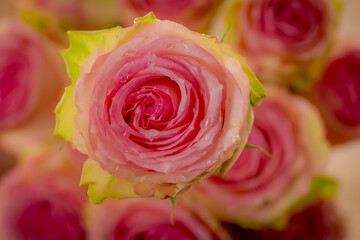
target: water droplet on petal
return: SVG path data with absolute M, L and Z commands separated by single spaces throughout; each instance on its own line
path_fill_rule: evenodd
M 125 51 L 123 55 L 123 56 L 128 57 L 134 56 L 135 55 L 137 51 L 132 49 Z
M 204 120 L 200 123 L 200 127 L 203 128 L 208 126 L 209 125 L 209 121 L 210 120 L 206 119 Z
M 148 61 L 147 63 L 147 67 L 148 66 L 152 67 L 155 66 L 155 62 L 151 61 Z
M 206 163 L 207 166 L 210 166 L 212 163 L 211 159 L 210 161 L 209 159 Z
M 236 136 L 234 136 L 232 140 L 234 143 L 238 143 L 240 140 L 240 136 L 238 135 Z
M 205 136 L 205 140 L 208 141 L 209 141 L 211 137 L 210 134 L 209 134 Z
M 184 43 L 183 46 L 187 49 L 189 49 L 189 47 L 187 43 Z
M 174 48 L 174 44 L 169 42 L 169 43 L 166 44 L 166 47 L 169 49 L 173 49 Z

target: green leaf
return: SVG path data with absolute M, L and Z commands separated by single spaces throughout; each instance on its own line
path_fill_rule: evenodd
M 140 17 L 135 19 L 135 23 L 145 22 L 149 22 L 152 23 L 156 22 L 157 18 L 156 17 L 153 13 L 154 12 L 149 12 L 149 13 L 144 16 L 145 17 Z
M 88 194 L 92 203 L 97 204 L 102 203 L 106 198 L 121 199 L 125 198 L 138 197 L 134 192 L 134 184 L 130 183 L 125 180 L 119 179 L 111 175 L 102 169 L 98 163 L 99 162 L 89 159 L 84 163 L 80 185 L 81 186 L 88 185 Z
M 65 138 L 66 140 L 71 141 L 74 131 L 73 121 L 76 114 L 75 97 L 75 92 L 76 82 L 80 75 L 80 67 L 91 53 L 103 43 L 105 49 L 111 45 L 116 43 L 115 39 L 118 37 L 121 32 L 121 27 L 115 27 L 115 28 L 98 31 L 69 31 L 68 35 L 70 39 L 70 47 L 66 50 L 61 51 L 61 54 L 65 60 L 67 71 L 72 81 L 71 85 L 65 88 L 65 92 L 61 100 L 58 104 L 55 110 L 56 116 L 56 122 L 55 133 Z

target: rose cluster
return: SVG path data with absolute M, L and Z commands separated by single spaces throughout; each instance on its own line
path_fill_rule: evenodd
M 64 0 L 19 0 L 11 3 L 17 16 L 0 21 L 0 175 L 0 239 L 12 240 L 33 239 L 39 240 L 56 239 L 83 240 L 182 239 L 219 240 L 242 239 L 262 240 L 269 239 L 298 239 L 345 240 L 345 225 L 333 197 L 336 193 L 337 181 L 327 175 L 326 168 L 334 144 L 342 144 L 359 137 L 360 46 L 355 37 L 337 44 L 336 36 L 341 4 L 338 0 L 189 0 L 183 1 L 159 0 Z

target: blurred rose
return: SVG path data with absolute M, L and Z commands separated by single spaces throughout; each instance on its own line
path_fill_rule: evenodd
M 0 129 L 0 143 L 5 151 L 18 153 L 18 151 L 32 143 L 35 140 L 47 137 L 52 137 L 54 124 L 53 110 L 60 96 L 60 90 L 68 79 L 65 72 L 65 67 L 58 55 L 58 47 L 53 44 L 24 24 L 18 21 L 10 19 L 0 22 Z
M 272 157 L 257 149 L 245 149 L 233 166 L 222 178 L 213 176 L 198 184 L 191 193 L 222 220 L 248 225 L 254 223 L 254 226 L 265 224 L 271 224 L 275 220 L 284 215 L 296 204 L 312 191 L 311 187 L 312 179 L 320 173 L 320 169 L 327 155 L 328 146 L 325 140 L 322 123 L 316 109 L 304 99 L 290 94 L 278 87 L 268 85 L 266 89 L 269 96 L 254 111 L 255 118 L 253 128 L 249 137 L 248 144 L 259 147 L 272 155 Z
M 36 106 L 39 85 L 41 56 L 38 54 L 41 50 L 41 46 L 39 42 L 39 38 L 36 34 L 26 27 L 16 22 L 3 22 L 0 28 L 0 32 L 1 36 L 0 41 L 0 123 L 0 129 L 11 127 L 22 122 L 25 118 L 29 116 Z
M 85 195 L 83 191 L 79 189 L 78 184 L 80 172 L 79 166 L 69 158 L 71 156 L 67 147 L 60 151 L 55 148 L 40 153 L 27 159 L 23 159 L 23 163 L 11 171 L 1 180 L 0 187 L 0 239 L 19 240 L 25 239 L 32 240 L 65 240 L 85 240 L 85 231 L 82 225 L 82 207 L 84 203 Z
M 343 48 L 336 52 L 328 63 L 325 69 L 321 79 L 315 86 L 313 93 L 313 97 L 323 116 L 327 124 L 329 131 L 329 138 L 335 143 L 350 139 L 348 138 L 360 137 L 360 45 L 358 41 L 357 43 L 347 43 L 345 48 Z
M 194 240 L 228 239 L 228 237 L 219 224 L 212 216 L 207 214 L 203 215 L 201 206 L 195 206 L 189 203 L 184 203 L 181 199 L 176 205 L 174 215 L 174 223 L 172 224 L 170 220 L 171 210 L 171 205 L 170 201 L 154 199 L 124 199 L 119 201 L 108 200 L 101 205 L 91 206 L 90 216 L 88 227 L 88 236 L 89 240 L 97 240 L 101 239 L 112 240 L 131 240 L 135 239 L 152 240 L 162 239 L 163 240 L 181 240 L 185 239 Z
M 337 1 L 321 0 L 295 0 L 291 1 L 285 0 L 228 0 L 219 12 L 219 16 L 214 22 L 214 31 L 221 35 L 223 34 L 226 28 L 230 26 L 230 29 L 225 38 L 225 42 L 228 42 L 237 47 L 240 52 L 244 54 L 250 65 L 254 70 L 260 79 L 288 84 L 298 87 L 314 75 L 318 70 L 332 43 L 336 18 L 336 9 L 338 5 Z M 298 78 L 301 82 L 297 82 Z
M 214 14 L 220 0 L 184 0 L 180 1 L 168 0 L 118 0 L 119 16 L 123 25 L 127 26 L 131 26 L 134 18 L 144 15 L 151 11 L 160 19 L 166 19 L 178 22 L 193 30 L 205 30 Z
M 132 27 L 124 29 L 116 28 L 95 33 L 71 32 L 73 44 L 65 54 L 73 81 L 73 85 L 67 88 L 63 100 L 58 107 L 58 125 L 57 132 L 69 140 L 82 152 L 88 154 L 90 159 L 98 161 L 103 169 L 115 177 L 108 176 L 95 180 L 93 176 L 100 176 L 98 172 L 94 172 L 95 166 L 90 160 L 83 173 L 84 184 L 91 184 L 97 181 L 113 181 L 113 177 L 129 181 L 126 187 L 117 187 L 116 191 L 133 188 L 126 197 L 153 196 L 164 198 L 175 196 L 199 180 L 222 166 L 224 162 L 230 159 L 236 149 L 240 152 L 245 144 L 251 125 L 250 95 L 253 105 L 257 104 L 265 93 L 242 58 L 224 45 L 218 43 L 216 39 L 195 33 L 174 22 L 155 20 L 151 14 L 141 19 Z M 73 56 L 90 54 L 83 62 Z M 94 44 L 94 49 L 86 49 L 95 38 L 100 40 Z M 250 89 L 249 80 L 257 89 Z M 124 185 L 123 180 L 115 184 Z M 109 191 L 102 188 L 102 192 Z M 126 196 L 122 194 L 119 198 Z
M 297 213 L 292 216 L 287 227 L 283 230 L 267 229 L 256 231 L 257 230 L 245 229 L 233 224 L 224 224 L 231 234 L 234 240 L 292 240 L 296 239 L 300 240 L 341 240 L 345 239 L 345 232 L 343 220 L 338 214 L 333 204 L 325 201 L 326 202 L 319 202 Z

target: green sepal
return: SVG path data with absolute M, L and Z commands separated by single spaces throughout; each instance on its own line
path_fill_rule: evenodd
M 250 68 L 244 57 L 238 54 L 232 49 L 228 46 L 227 45 L 223 45 L 222 49 L 225 53 L 234 58 L 239 62 L 249 81 L 250 85 L 250 102 L 253 107 L 258 106 L 260 103 L 262 99 L 266 97 L 266 92 L 264 88 L 260 82 Z
M 67 71 L 72 81 L 71 85 L 65 88 L 65 92 L 62 97 L 55 110 L 56 116 L 56 121 L 55 134 L 59 135 L 65 138 L 66 140 L 71 141 L 74 134 L 74 130 L 73 121 L 76 114 L 75 97 L 75 92 L 76 82 L 80 75 L 80 69 L 86 58 L 97 48 L 98 48 L 102 42 L 105 48 L 112 44 L 116 43 L 116 39 L 120 33 L 121 27 L 115 27 L 115 28 L 98 31 L 69 31 L 68 34 L 70 41 L 70 46 L 68 49 L 61 51 L 61 54 L 65 60 Z
M 224 33 L 220 41 L 222 43 L 223 43 L 231 27 L 231 25 L 229 24 Z
M 269 153 L 269 152 L 258 146 L 252 145 L 251 145 L 247 143 L 244 148 L 247 149 L 254 149 L 258 150 L 263 153 L 267 156 L 271 158 L 273 158 L 273 155 Z
M 84 163 L 80 185 L 81 186 L 88 185 L 88 195 L 90 199 L 93 204 L 99 204 L 103 202 L 106 198 L 119 199 L 127 198 L 138 197 L 134 192 L 133 184 L 128 182 L 125 180 L 116 178 L 105 171 L 101 168 L 97 161 L 89 159 Z
M 170 199 L 172 206 L 171 212 L 170 219 L 171 224 L 174 224 L 174 218 L 175 210 L 176 202 L 178 199 L 177 195 L 176 197 L 170 197 Z
M 144 16 L 145 17 L 140 17 L 135 19 L 135 23 L 146 22 L 144 23 L 148 22 L 153 23 L 157 21 L 157 19 L 155 15 L 154 16 L 153 12 L 149 12 L 149 13 Z
M 264 88 L 260 82 L 250 68 L 245 59 L 246 58 L 240 57 L 238 58 L 244 71 L 248 78 L 250 82 L 250 88 L 251 86 L 250 95 L 250 101 L 252 106 L 254 107 L 258 106 L 261 102 L 262 99 L 266 97 L 266 92 Z

